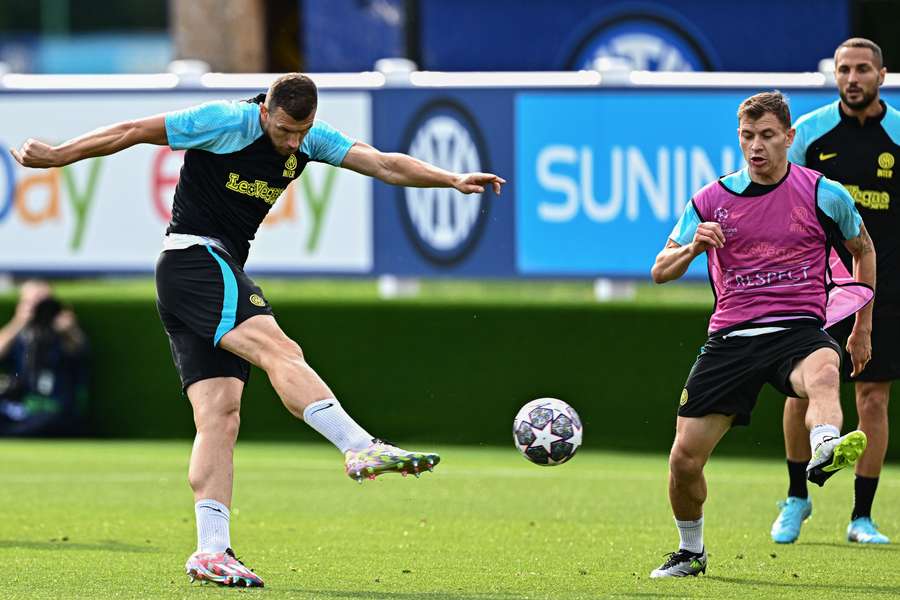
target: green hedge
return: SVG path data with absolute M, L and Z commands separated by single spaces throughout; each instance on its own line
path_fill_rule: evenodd
M 645 308 L 615 305 L 548 306 L 455 305 L 439 306 L 403 302 L 337 303 L 300 301 L 276 303 L 279 321 L 286 332 L 301 344 L 309 360 L 356 419 L 374 434 L 401 442 L 511 444 L 511 421 L 519 406 L 535 397 L 554 396 L 570 402 L 583 416 L 586 446 L 664 452 L 671 445 L 677 404 L 684 380 L 703 341 L 708 311 L 700 308 Z M 189 404 L 181 395 L 179 383 L 154 305 L 146 300 L 110 300 L 80 300 L 75 308 L 92 341 L 93 372 L 90 432 L 101 437 L 189 438 L 194 433 Z M 316 435 L 286 412 L 261 371 L 255 370 L 243 399 L 241 439 L 313 439 Z M 761 396 L 750 427 L 734 429 L 723 441 L 722 450 L 732 453 L 780 455 L 783 450 L 781 427 L 782 398 L 768 387 Z M 847 425 L 856 421 L 849 388 L 844 390 Z M 0 303 L 0 317 L 12 314 L 11 302 Z M 888 452 L 900 457 L 900 441 L 895 437 Z

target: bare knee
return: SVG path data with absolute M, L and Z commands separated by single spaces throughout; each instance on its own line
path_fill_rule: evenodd
M 858 392 L 856 401 L 857 409 L 860 419 L 869 420 L 881 418 L 885 418 L 887 414 L 889 395 L 882 390 L 878 389 L 863 389 Z
M 294 341 L 289 338 L 285 337 L 276 341 L 264 349 L 260 358 L 259 366 L 269 374 L 280 368 L 302 365 L 305 364 L 305 358 L 301 347 Z
M 813 394 L 817 391 L 830 390 L 838 390 L 840 383 L 840 372 L 837 365 L 829 362 L 821 365 L 811 374 L 807 387 Z
M 240 424 L 240 415 L 238 406 L 232 407 L 220 407 L 216 409 L 205 410 L 195 414 L 195 423 L 198 433 L 214 433 L 222 436 L 227 439 L 236 440 L 238 435 Z
M 676 442 L 670 453 L 669 462 L 669 467 L 671 475 L 676 482 L 693 480 L 700 476 L 705 465 L 705 458 L 689 451 Z
M 240 395 L 235 395 L 224 389 L 204 393 L 189 391 L 193 408 L 195 425 L 198 433 L 207 434 L 223 435 L 226 439 L 236 440 L 240 424 Z

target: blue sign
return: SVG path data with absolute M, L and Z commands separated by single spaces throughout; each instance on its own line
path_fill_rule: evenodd
M 615 93 L 548 94 L 521 94 L 516 101 L 516 178 L 520 187 L 517 202 L 517 266 L 521 273 L 532 275 L 558 275 L 647 277 L 654 260 L 694 192 L 723 173 L 734 171 L 743 165 L 736 132 L 736 108 L 747 95 L 737 92 L 714 93 L 678 92 L 655 93 L 619 91 Z M 705 272 L 702 259 L 694 263 L 691 274 L 699 277 Z
M 514 276 L 514 237 L 513 224 L 515 189 L 512 184 L 506 185 L 500 198 L 488 189 L 482 194 L 463 194 L 452 188 L 405 188 L 376 183 L 374 190 L 374 272 L 402 275 Z M 513 168 L 512 119 L 513 92 L 502 90 L 382 90 L 373 95 L 374 144 L 379 150 L 401 152 L 453 172 L 494 172 L 509 180 Z
M 833 55 L 836 45 L 851 36 L 851 0 L 784 0 L 766 3 L 763 10 L 745 2 L 717 2 L 710 0 L 543 0 L 421 0 L 407 5 L 418 5 L 417 33 L 422 47 L 410 47 L 423 69 L 454 71 L 495 70 L 552 70 L 576 68 L 575 58 L 596 40 L 599 47 L 626 42 L 622 36 L 646 35 L 661 43 L 658 49 L 650 48 L 654 41 L 637 43 L 635 49 L 614 52 L 627 57 L 647 56 L 648 65 L 677 58 L 669 53 L 674 49 L 686 63 L 706 57 L 711 65 L 694 70 L 802 72 L 816 70 L 819 59 Z M 486 23 L 491 23 L 491 35 L 474 37 L 468 32 L 476 31 Z M 344 26 L 337 16 L 331 30 L 341 30 Z
M 606 92 L 522 93 L 516 99 L 517 269 L 523 275 L 613 276 L 645 278 L 689 199 L 702 186 L 745 165 L 738 143 L 736 111 L 742 100 L 759 90 L 641 91 L 618 90 Z M 794 118 L 836 99 L 835 90 L 787 92 Z M 705 258 L 698 256 L 687 273 L 689 277 L 706 278 Z M 884 98 L 892 103 L 891 92 Z

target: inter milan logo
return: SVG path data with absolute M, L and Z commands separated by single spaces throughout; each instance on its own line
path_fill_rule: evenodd
M 655 11 L 652 17 L 636 11 L 632 13 L 618 14 L 596 26 L 580 43 L 570 59 L 570 66 L 579 69 L 591 69 L 598 59 L 610 58 L 625 62 L 632 70 L 651 71 L 692 71 L 713 70 L 710 61 L 699 40 L 689 33 L 691 26 L 682 19 L 669 20 Z M 587 20 L 580 25 L 589 25 Z
M 408 234 L 418 250 L 429 260 L 438 264 L 452 264 L 462 259 L 477 243 L 486 220 L 487 204 L 478 193 L 465 195 L 452 188 L 419 188 L 411 187 L 400 190 L 399 208 Z M 475 172 L 489 170 L 479 132 L 472 119 L 461 107 L 447 101 L 440 101 L 427 106 L 414 121 L 408 140 L 408 154 L 453 172 Z
M 260 295 L 253 293 L 249 298 L 250 302 L 254 305 L 260 307 L 265 307 L 265 301 Z
M 805 233 L 807 230 L 808 211 L 805 207 L 797 206 L 791 209 L 790 215 L 791 223 L 789 229 L 791 233 Z
M 295 154 L 291 154 L 288 158 L 285 164 L 283 173 L 283 177 L 292 178 L 295 176 L 295 172 L 297 167 L 297 159 Z
M 892 169 L 895 163 L 895 158 L 890 152 L 883 152 L 878 157 L 878 165 L 877 176 L 881 178 L 892 178 L 893 173 Z

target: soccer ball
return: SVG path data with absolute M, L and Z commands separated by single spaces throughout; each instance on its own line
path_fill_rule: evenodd
M 525 458 L 534 463 L 544 466 L 552 466 L 564 463 L 573 457 L 582 441 L 583 428 L 580 418 L 572 407 L 562 400 L 551 398 L 541 398 L 529 402 L 521 408 L 515 418 L 513 428 L 514 443 Z

